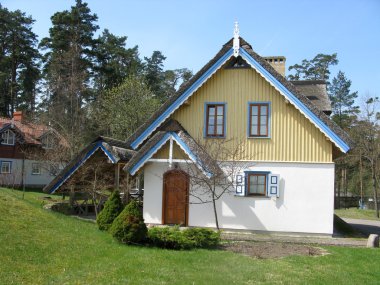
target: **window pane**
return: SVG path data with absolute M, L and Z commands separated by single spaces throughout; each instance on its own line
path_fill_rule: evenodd
M 218 125 L 222 125 L 223 123 L 223 116 L 217 116 L 217 123 Z
M 265 184 L 265 176 L 260 175 L 262 176 L 257 176 L 258 178 L 258 184 Z
M 257 188 L 257 193 L 261 194 L 265 194 L 265 186 L 263 185 L 258 185 Z
M 215 115 L 215 107 L 209 107 L 209 115 Z
M 263 135 L 267 135 L 267 129 L 266 125 L 261 125 L 260 128 L 260 134 Z
M 217 106 L 217 115 L 223 115 L 223 110 L 224 106 Z
M 262 125 L 266 125 L 267 123 L 267 116 L 265 116 L 261 115 L 260 118 L 260 124 Z
M 258 115 L 258 106 L 252 106 L 251 113 L 252 111 L 251 115 Z
M 222 135 L 223 133 L 223 126 L 219 125 L 217 127 L 217 133 L 218 135 Z
M 215 121 L 215 117 L 213 116 L 209 116 L 208 123 L 210 125 L 214 125 Z
M 258 123 L 258 116 L 252 116 L 251 119 L 251 124 L 253 125 L 257 125 Z
M 209 124 L 208 129 L 207 135 L 208 134 L 209 134 L 213 135 L 214 133 L 215 128 L 212 124 L 211 127 Z
M 258 127 L 256 126 L 251 126 L 251 135 L 258 135 Z
M 261 115 L 267 115 L 268 107 L 264 105 L 262 106 L 261 107 Z

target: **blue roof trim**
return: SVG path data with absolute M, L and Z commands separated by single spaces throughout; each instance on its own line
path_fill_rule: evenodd
M 185 152 L 194 163 L 198 164 L 202 167 L 202 171 L 204 171 L 206 175 L 206 176 L 211 177 L 212 175 L 210 172 L 204 169 L 196 155 L 192 152 L 186 143 L 174 132 L 168 132 L 135 164 L 130 171 L 129 171 L 131 175 L 134 175 L 161 147 L 172 137 L 176 142 Z
M 325 124 L 311 111 L 295 96 L 270 73 L 255 60 L 252 56 L 247 53 L 244 49 L 240 48 L 239 52 L 242 57 L 256 69 L 276 87 L 286 98 L 292 102 L 309 118 L 338 146 L 340 147 L 342 151 L 346 152 L 351 148 L 342 140 Z
M 164 144 L 168 141 L 172 133 L 168 132 L 141 158 L 132 168 L 130 171 L 130 174 L 133 175 L 137 172 L 154 153 Z
M 63 177 L 52 187 L 49 193 L 52 194 L 73 174 L 84 162 L 94 154 L 97 149 L 101 148 L 105 153 L 110 160 L 114 163 L 118 162 L 117 161 L 113 156 L 102 144 L 102 142 L 97 142 L 99 143 L 95 144 L 93 148 L 89 150 L 85 156 L 67 171 Z
M 207 79 L 227 61 L 233 54 L 233 49 L 231 48 L 209 69 L 196 81 L 171 105 L 137 138 L 131 143 L 131 148 L 135 149 L 159 126 L 164 120 L 184 102 L 188 99 L 188 97 L 194 93 Z

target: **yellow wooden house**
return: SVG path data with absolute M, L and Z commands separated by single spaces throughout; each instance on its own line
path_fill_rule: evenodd
M 217 181 L 216 191 L 223 194 L 214 199 L 220 228 L 243 230 L 331 235 L 333 231 L 334 177 L 334 157 L 350 150 L 350 138 L 327 117 L 331 110 L 327 99 L 308 94 L 312 89 L 326 92 L 324 82 L 289 82 L 284 78 L 285 57 L 260 57 L 244 39 L 235 35 L 206 65 L 153 115 L 127 142 L 136 153 L 123 169 L 133 175 L 144 173 L 144 197 L 143 214 L 146 224 L 179 224 L 187 226 L 216 227 L 213 205 L 209 189 L 204 189 L 202 196 L 194 195 L 195 189 L 199 192 L 204 179 L 213 179 L 217 170 L 212 164 L 219 164 L 229 186 L 227 191 Z M 215 147 L 230 150 L 229 155 L 225 155 L 222 160 L 215 157 Z

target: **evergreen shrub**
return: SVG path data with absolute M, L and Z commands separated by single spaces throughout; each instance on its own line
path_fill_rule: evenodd
M 113 191 L 113 192 L 105 203 L 104 207 L 97 217 L 97 222 L 99 229 L 104 231 L 108 231 L 116 217 L 121 213 L 123 209 L 123 205 L 121 200 L 119 191 Z
M 111 226 L 109 231 L 118 241 L 129 244 L 132 243 L 141 243 L 145 241 L 147 236 L 147 228 L 144 222 L 144 220 L 137 201 L 133 199 L 124 209 L 114 221 Z

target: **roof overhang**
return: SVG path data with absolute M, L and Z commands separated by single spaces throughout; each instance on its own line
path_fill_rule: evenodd
M 131 175 L 135 175 L 149 160 L 155 153 L 171 139 L 184 151 L 189 158 L 191 162 L 193 162 L 208 178 L 212 177 L 212 173 L 206 169 L 202 162 L 201 158 L 200 158 L 192 151 L 190 146 L 183 140 L 181 138 L 177 133 L 173 132 L 168 132 L 153 146 L 132 166 L 131 166 L 129 170 L 127 169 Z
M 49 193 L 52 194 L 76 172 L 98 149 L 101 149 L 113 164 L 117 163 L 119 159 L 118 157 L 117 157 L 108 150 L 104 143 L 100 141 L 101 142 L 97 142 L 94 146 L 89 149 L 85 153 L 82 158 L 73 165 L 72 166 L 68 165 L 68 169 L 63 169 L 62 171 L 64 174 L 61 178 L 52 185 L 49 190 Z

